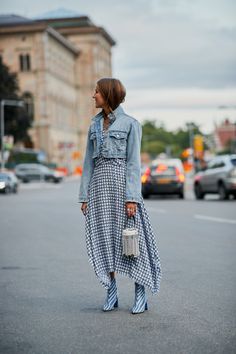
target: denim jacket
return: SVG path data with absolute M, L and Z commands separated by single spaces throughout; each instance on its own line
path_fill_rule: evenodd
M 121 106 L 119 106 L 112 112 L 108 116 L 113 123 L 109 126 L 106 138 L 104 140 L 103 147 L 100 152 L 101 136 L 103 125 L 103 116 L 102 112 L 99 113 L 93 118 L 88 131 L 86 151 L 84 160 L 79 193 L 79 202 L 88 202 L 88 195 L 89 185 L 92 177 L 95 164 L 95 159 L 100 153 L 106 158 L 127 158 L 126 192 L 125 201 L 135 202 L 139 203 L 141 196 L 141 162 L 140 155 L 142 132 L 141 124 L 134 118 L 126 114 Z

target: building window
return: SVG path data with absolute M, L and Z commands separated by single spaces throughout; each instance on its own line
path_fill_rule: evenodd
M 31 70 L 30 55 L 28 54 L 20 54 L 19 58 L 20 64 L 20 71 L 29 71 Z
M 25 92 L 22 96 L 23 101 L 24 99 L 25 107 L 26 111 L 30 118 L 31 119 L 35 118 L 34 117 L 34 106 L 33 95 L 29 92 Z

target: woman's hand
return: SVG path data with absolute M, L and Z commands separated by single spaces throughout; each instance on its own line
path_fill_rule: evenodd
M 86 213 L 87 205 L 87 202 L 83 202 L 81 208 L 81 210 L 85 216 Z
M 135 215 L 137 208 L 137 203 L 135 202 L 126 202 L 126 212 L 129 218 L 130 217 L 131 217 Z

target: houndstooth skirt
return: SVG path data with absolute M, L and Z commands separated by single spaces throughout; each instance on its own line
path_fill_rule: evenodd
M 114 272 L 128 276 L 138 283 L 145 286 L 150 289 L 153 294 L 158 292 L 160 288 L 160 281 L 162 276 L 161 265 L 156 240 L 149 216 L 144 204 L 143 198 L 141 198 L 141 202 L 137 204 L 137 208 L 135 216 L 135 227 L 137 227 L 139 232 L 139 242 L 140 256 L 137 258 L 130 259 L 122 255 L 122 232 L 125 227 L 130 227 L 134 226 L 134 219 L 127 217 L 125 206 L 126 171 L 127 163 L 126 159 L 118 158 L 106 158 L 101 155 L 95 159 L 95 165 L 93 175 L 90 182 L 89 188 L 87 210 L 85 216 L 85 228 L 86 244 L 89 260 L 93 267 L 96 275 L 103 286 L 107 289 L 110 285 L 111 281 L 109 273 Z

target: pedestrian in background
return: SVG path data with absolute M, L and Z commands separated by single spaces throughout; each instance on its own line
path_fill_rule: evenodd
M 79 193 L 79 200 L 82 204 L 81 209 L 85 217 L 85 227 L 86 243 L 89 259 L 100 282 L 107 290 L 107 295 L 103 310 L 108 311 L 118 307 L 118 294 L 116 282 L 116 272 L 134 279 L 135 285 L 135 298 L 131 313 L 141 313 L 148 309 L 145 287 L 149 288 L 153 294 L 159 292 L 161 275 L 162 276 L 160 260 L 153 230 L 141 193 L 141 167 L 140 154 L 142 130 L 140 123 L 134 118 L 126 114 L 120 104 L 125 100 L 126 91 L 120 80 L 112 78 L 102 78 L 97 83 L 93 97 L 95 101 L 96 108 L 101 108 L 100 112 L 93 118 L 88 131 L 86 152 L 84 160 Z M 122 230 L 134 220 L 138 230 L 140 255 L 136 258 L 125 257 L 122 253 Z

